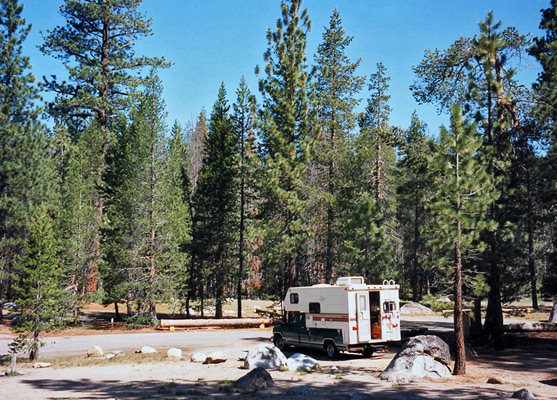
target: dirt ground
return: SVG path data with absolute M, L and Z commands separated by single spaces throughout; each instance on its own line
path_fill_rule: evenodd
M 186 353 L 181 360 L 171 360 L 162 356 L 135 355 L 119 360 L 93 360 L 82 357 L 54 361 L 52 367 L 37 369 L 29 365 L 20 367 L 25 375 L 0 378 L 0 398 L 21 400 L 28 399 L 196 399 L 219 398 L 257 399 L 262 398 L 293 399 L 302 397 L 286 396 L 287 389 L 300 386 L 310 386 L 315 398 L 332 399 L 348 399 L 356 392 L 374 399 L 493 399 L 510 398 L 513 392 L 525 387 L 533 393 L 536 399 L 557 399 L 557 333 L 517 334 L 508 337 L 508 346 L 506 350 L 496 352 L 487 347 L 475 348 L 479 355 L 467 361 L 467 375 L 437 380 L 427 379 L 407 384 L 391 384 L 377 378 L 400 348 L 391 347 L 389 353 L 376 353 L 370 359 L 354 354 L 342 354 L 339 359 L 333 361 L 326 359 L 322 353 L 302 351 L 318 360 L 321 367 L 315 372 L 303 373 L 275 370 L 269 371 L 277 386 L 251 394 L 235 393 L 231 384 L 249 371 L 242 369 L 243 361 L 238 357 L 231 357 L 225 363 L 210 365 L 189 362 L 191 354 Z M 445 328 L 450 325 L 451 320 L 440 317 L 430 318 L 430 327 L 438 326 Z M 487 384 L 489 377 L 498 377 L 504 384 Z M 241 354 L 242 348 L 229 348 L 224 354 Z M 421 320 L 425 323 L 425 318 L 417 317 L 411 323 Z M 266 329 L 263 336 L 270 336 L 270 330 Z M 9 333 L 4 329 L 0 329 L 0 335 Z

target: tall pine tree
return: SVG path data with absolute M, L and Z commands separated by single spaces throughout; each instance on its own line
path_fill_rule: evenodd
M 45 130 L 38 121 L 40 110 L 33 104 L 39 98 L 34 76 L 30 71 L 29 58 L 22 55 L 22 46 L 31 28 L 22 16 L 23 6 L 16 0 L 1 0 L 0 5 L 0 198 L 0 319 L 2 318 L 1 305 L 4 298 L 14 299 L 12 285 L 18 272 L 15 264 L 16 260 L 25 254 L 25 240 L 28 235 L 36 209 L 42 205 L 46 207 L 49 214 L 53 217 L 57 199 L 56 186 L 56 175 L 51 156 L 52 152 L 52 144 Z
M 436 181 L 437 192 L 431 199 L 430 206 L 435 217 L 437 235 L 432 239 L 434 246 L 443 249 L 438 263 L 448 269 L 453 277 L 454 287 L 454 326 L 456 343 L 454 375 L 466 374 L 466 359 L 464 343 L 463 314 L 463 266 L 465 261 L 486 247 L 479 242 L 481 230 L 494 229 L 494 223 L 485 220 L 486 212 L 492 203 L 495 192 L 489 171 L 480 151 L 483 139 L 476 133 L 476 125 L 462 119 L 462 110 L 454 105 L 451 111 L 451 130 L 441 127 L 441 134 L 430 162 L 430 169 Z
M 46 88 L 56 94 L 56 99 L 48 106 L 48 111 L 79 133 L 87 126 L 91 129 L 91 120 L 95 121 L 95 125 L 98 129 L 95 150 L 97 154 L 96 185 L 101 189 L 103 185 L 102 178 L 106 168 L 106 155 L 113 137 L 110 133 L 111 122 L 132 108 L 133 100 L 130 95 L 143 79 L 134 73 L 146 66 L 165 65 L 163 61 L 158 59 L 135 55 L 133 44 L 140 38 L 150 35 L 150 20 L 146 19 L 138 10 L 141 2 L 136 0 L 67 0 L 60 8 L 60 14 L 66 19 L 66 25 L 54 28 L 45 38 L 45 43 L 40 47 L 44 54 L 51 55 L 64 63 L 68 76 L 68 81 L 60 82 L 55 75 L 46 80 Z M 100 237 L 97 232 L 92 250 L 88 275 L 89 283 L 88 291 L 97 291 L 97 273 L 100 256 Z M 103 220 L 103 199 L 99 190 L 93 197 L 96 210 L 95 217 L 99 230 Z
M 339 12 L 335 9 L 323 34 L 323 41 L 319 46 L 315 56 L 316 68 L 315 76 L 316 82 L 316 91 L 319 101 L 317 106 L 319 122 L 322 127 L 321 133 L 316 142 L 316 149 L 312 167 L 315 171 L 317 191 L 313 201 L 317 203 L 313 208 L 316 212 L 316 218 L 318 250 L 318 259 L 324 266 L 322 279 L 326 282 L 331 283 L 336 272 L 335 268 L 340 262 L 339 249 L 342 245 L 348 211 L 346 195 L 346 171 L 348 162 L 351 158 L 352 135 L 357 121 L 355 108 L 361 100 L 356 97 L 364 84 L 364 78 L 355 74 L 361 60 L 351 62 L 345 53 L 353 38 L 345 34 Z
M 303 253 L 302 247 L 308 235 L 308 227 L 302 215 L 307 202 L 305 198 L 303 179 L 309 163 L 314 135 L 315 121 L 312 109 L 313 100 L 306 63 L 306 35 L 310 27 L 307 11 L 301 9 L 301 0 L 293 0 L 281 3 L 282 16 L 277 22 L 276 32 L 268 31 L 267 36 L 269 47 L 264 56 L 266 64 L 265 69 L 266 77 L 260 79 L 259 87 L 264 100 L 259 114 L 258 125 L 261 137 L 261 156 L 264 167 L 260 182 L 260 188 L 264 201 L 261 206 L 259 230 L 261 235 L 266 284 L 270 291 L 282 298 L 287 288 L 296 285 L 301 267 L 299 255 Z
M 238 210 L 237 205 L 238 185 L 238 140 L 232 118 L 230 117 L 224 84 L 219 89 L 218 98 L 212 110 L 207 139 L 205 143 L 205 155 L 201 169 L 198 184 L 193 199 L 196 214 L 194 219 L 193 232 L 193 244 L 198 263 L 207 280 L 202 278 L 198 283 L 202 297 L 206 286 L 213 288 L 216 303 L 215 310 L 215 318 L 223 318 L 222 306 L 227 290 L 227 286 L 236 280 L 232 274 L 234 270 L 238 228 Z

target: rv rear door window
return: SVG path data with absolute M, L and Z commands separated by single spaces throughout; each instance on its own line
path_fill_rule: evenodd
M 387 301 L 383 303 L 383 311 L 385 312 L 389 312 L 396 311 L 396 302 L 392 301 Z
M 298 293 L 291 293 L 290 296 L 290 302 L 291 304 L 295 304 L 299 303 L 299 298 Z
M 319 314 L 320 312 L 320 303 L 309 303 L 309 313 L 315 314 Z

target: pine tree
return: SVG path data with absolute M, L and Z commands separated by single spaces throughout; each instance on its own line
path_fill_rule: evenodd
M 557 217 L 555 202 L 557 195 L 556 177 L 557 173 L 557 97 L 556 93 L 557 79 L 557 56 L 555 50 L 557 43 L 557 4 L 556 0 L 551 0 L 549 8 L 542 10 L 542 18 L 539 28 L 545 31 L 545 36 L 534 39 L 534 44 L 530 49 L 530 54 L 534 56 L 541 65 L 542 69 L 534 86 L 537 98 L 534 113 L 538 129 L 543 133 L 547 146 L 547 152 L 541 161 L 539 178 L 541 178 L 540 187 L 540 195 L 543 206 L 543 216 L 542 220 L 547 230 L 551 232 L 549 242 L 545 247 L 552 249 L 547 256 L 546 274 L 543 278 L 543 284 L 542 289 L 546 295 L 557 295 L 557 228 L 555 224 Z
M 425 202 L 431 193 L 432 184 L 427 165 L 429 150 L 428 140 L 425 134 L 426 125 L 420 121 L 416 112 L 411 116 L 411 124 L 405 135 L 404 140 L 401 144 L 401 154 L 396 166 L 400 177 L 397 189 L 397 219 L 400 225 L 404 256 L 404 264 L 408 272 L 412 289 L 412 297 L 415 302 L 420 300 L 428 281 L 427 276 L 431 272 L 426 269 L 427 262 L 425 261 L 427 236 L 426 229 L 430 216 L 425 207 Z
M 0 319 L 2 319 L 2 300 L 6 298 L 14 299 L 12 285 L 18 271 L 14 262 L 25 254 L 25 240 L 28 235 L 33 215 L 40 204 L 44 204 L 50 214 L 54 215 L 57 197 L 56 188 L 56 176 L 52 156 L 52 144 L 45 129 L 37 120 L 41 111 L 33 104 L 39 98 L 34 76 L 30 71 L 29 58 L 22 55 L 22 46 L 31 28 L 22 17 L 23 6 L 16 0 L 1 0 L 0 5 L 0 188 Z
M 318 116 L 322 129 L 321 133 L 316 142 L 316 151 L 311 168 L 316 169 L 318 189 L 313 201 L 317 203 L 314 209 L 319 213 L 316 217 L 319 234 L 317 240 L 321 249 L 318 259 L 324 264 L 324 281 L 331 283 L 335 271 L 333 267 L 339 263 L 339 248 L 342 244 L 345 225 L 344 221 L 348 214 L 345 199 L 341 198 L 345 192 L 346 167 L 351 155 L 351 136 L 356 123 L 356 114 L 354 110 L 361 100 L 355 97 L 363 86 L 364 78 L 355 74 L 361 60 L 352 63 L 345 53 L 353 38 L 345 35 L 340 16 L 335 8 L 323 35 L 323 41 L 319 46 L 315 56 L 316 68 L 315 76 L 316 82 L 316 92 L 319 99 L 318 108 Z
M 434 246 L 443 249 L 444 256 L 438 260 L 439 265 L 446 266 L 454 277 L 454 319 L 456 346 L 454 375 L 466 374 L 466 357 L 464 347 L 462 291 L 463 283 L 463 262 L 486 247 L 479 242 L 481 230 L 494 229 L 494 223 L 485 220 L 486 212 L 492 203 L 495 192 L 488 168 L 479 151 L 482 145 L 482 139 L 476 132 L 476 126 L 462 119 L 462 110 L 454 105 L 451 112 L 451 130 L 441 127 L 441 134 L 430 162 L 430 169 L 436 180 L 435 185 L 438 191 L 431 200 L 430 207 L 436 219 L 436 230 L 438 234 L 431 240 Z
M 309 163 L 314 133 L 315 121 L 312 110 L 313 99 L 310 88 L 309 73 L 306 69 L 306 34 L 310 27 L 307 11 L 301 11 L 301 1 L 293 0 L 288 2 L 281 2 L 282 17 L 277 22 L 276 32 L 268 31 L 267 36 L 269 47 L 264 56 L 266 64 L 265 71 L 267 77 L 260 79 L 260 88 L 263 98 L 263 102 L 258 119 L 258 128 L 261 135 L 260 151 L 264 167 L 260 182 L 260 189 L 265 202 L 261 205 L 259 227 L 263 243 L 261 249 L 264 260 L 264 278 L 270 290 L 282 298 L 287 288 L 296 285 L 300 264 L 298 256 L 302 253 L 301 248 L 308 235 L 308 228 L 302 214 L 306 204 L 303 186 L 303 179 Z
M 91 128 L 91 121 L 95 121 L 100 136 L 95 149 L 98 155 L 96 178 L 99 189 L 103 186 L 102 177 L 106 168 L 106 155 L 113 137 L 110 133 L 111 123 L 132 108 L 133 100 L 130 95 L 143 79 L 133 73 L 147 66 L 164 66 L 164 62 L 158 59 L 135 55 L 133 44 L 140 38 L 150 34 L 150 20 L 146 19 L 138 10 L 141 2 L 136 0 L 67 0 L 60 8 L 60 14 L 66 19 L 66 25 L 54 28 L 46 37 L 41 49 L 44 54 L 51 55 L 64 63 L 69 77 L 69 82 L 59 82 L 55 75 L 46 81 L 46 88 L 57 95 L 55 101 L 50 104 L 47 111 L 78 133 Z M 97 291 L 97 273 L 100 256 L 100 237 L 97 232 L 90 257 L 89 286 L 88 291 Z M 96 222 L 99 230 L 103 220 L 103 200 L 99 190 L 94 196 Z
M 166 233 L 165 239 L 167 251 L 163 252 L 160 256 L 167 265 L 166 284 L 164 285 L 170 293 L 171 297 L 175 301 L 183 298 L 188 289 L 189 276 L 187 267 L 190 262 L 190 250 L 192 238 L 191 203 L 191 188 L 189 179 L 186 136 L 184 130 L 175 121 L 168 144 L 168 153 L 165 165 L 165 194 L 163 201 L 162 217 L 163 221 L 162 227 Z
M 65 316 L 67 312 L 67 294 L 61 285 L 63 272 L 59 257 L 59 243 L 57 239 L 53 222 L 46 208 L 43 204 L 35 211 L 29 231 L 29 236 L 25 241 L 26 254 L 16 263 L 21 270 L 21 275 L 16 285 L 16 292 L 20 309 L 18 322 L 15 328 L 16 332 L 24 332 L 23 337 L 27 342 L 26 346 L 29 351 L 29 355 L 32 360 L 38 358 L 42 334 L 60 327 L 65 323 Z
M 480 23 L 480 35 L 473 38 L 461 38 L 444 52 L 427 50 L 423 60 L 414 70 L 418 80 L 410 87 L 417 101 L 436 103 L 441 111 L 454 102 L 461 104 L 468 115 L 474 116 L 484 134 L 485 148 L 490 154 L 487 160 L 494 183 L 500 193 L 506 193 L 508 183 L 506 170 L 509 164 L 509 157 L 512 153 L 512 141 L 522 129 L 520 102 L 527 102 L 531 99 L 515 81 L 514 65 L 519 62 L 528 45 L 528 37 L 519 34 L 512 26 L 501 31 L 501 24 L 494 22 L 493 15 L 490 11 L 485 20 Z M 507 242 L 517 229 L 506 220 L 509 214 L 505 209 L 506 205 L 502 197 L 497 203 L 492 204 L 489 211 L 490 217 L 499 224 L 500 229 L 484 232 L 484 239 L 489 245 L 489 249 L 482 254 L 485 266 L 489 268 L 488 272 L 490 289 L 485 327 L 486 336 L 493 338 L 496 347 L 502 347 L 503 319 L 501 303 L 505 269 L 501 260 L 502 246 L 511 245 Z
M 250 138 L 253 132 L 253 125 L 252 112 L 253 100 L 244 76 L 242 76 L 237 92 L 237 99 L 233 106 L 234 111 L 233 120 L 237 136 L 240 157 L 239 174 L 239 222 L 238 267 L 236 287 L 237 301 L 237 314 L 238 318 L 242 318 L 242 286 L 246 273 L 245 263 L 246 257 L 245 253 L 246 247 L 246 234 L 247 230 L 246 225 L 247 209 L 250 204 L 248 182 L 249 184 L 249 156 L 253 149 L 254 145 Z
M 140 318 L 147 317 L 153 324 L 157 321 L 156 302 L 162 292 L 161 284 L 167 266 L 163 257 L 169 250 L 163 227 L 164 200 L 168 194 L 165 172 L 166 143 L 165 138 L 166 133 L 164 103 L 161 98 L 162 86 L 155 70 L 152 70 L 138 107 L 132 113 L 132 124 L 123 131 L 117 151 L 110 156 L 111 168 L 106 177 L 108 204 L 107 213 L 111 223 L 106 232 L 107 263 L 106 267 L 107 282 L 112 282 L 110 289 L 119 292 L 124 288 L 124 295 L 128 305 L 128 313 L 132 312 L 131 306 L 134 302 L 137 306 L 136 315 Z M 113 293 L 110 301 L 118 301 Z M 111 292 L 107 286 L 104 291 Z
M 237 146 L 238 140 L 227 102 L 224 84 L 219 89 L 218 98 L 214 105 L 211 115 L 208 134 L 205 144 L 205 155 L 199 177 L 198 185 L 193 198 L 195 213 L 193 229 L 193 244 L 198 262 L 202 270 L 201 278 L 206 277 L 208 281 L 201 280 L 199 284 L 203 286 L 211 284 L 214 288 L 216 304 L 215 317 L 222 318 L 222 304 L 226 294 L 226 286 L 234 280 L 232 273 L 235 262 L 233 262 L 237 247 L 238 220 L 237 198 L 238 160 Z M 202 286 L 199 292 L 203 295 L 204 291 Z
M 382 262 L 390 279 L 396 278 L 392 267 L 395 259 L 395 248 L 399 245 L 395 242 L 394 199 L 395 188 L 394 181 L 396 130 L 388 124 L 390 112 L 388 89 L 388 83 L 390 79 L 386 74 L 386 69 L 382 63 L 377 63 L 377 72 L 370 77 L 369 89 L 371 93 L 366 107 L 359 120 L 360 133 L 355 142 L 355 156 L 352 161 L 351 172 L 352 176 L 350 180 L 353 186 L 351 190 L 354 199 L 372 192 L 374 196 L 374 203 L 381 218 L 377 223 L 380 229 L 381 239 L 384 243 L 380 246 L 385 249 L 392 248 L 384 253 L 385 258 Z

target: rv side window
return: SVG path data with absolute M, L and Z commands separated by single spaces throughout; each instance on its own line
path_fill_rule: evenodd
M 320 312 L 320 303 L 309 303 L 309 313 L 315 314 L 319 314 Z
M 299 298 L 298 293 L 291 293 L 290 296 L 290 302 L 291 304 L 295 304 L 299 303 Z

